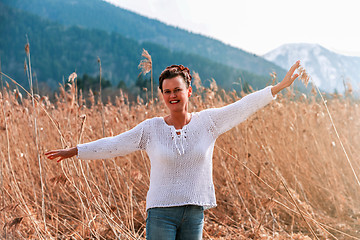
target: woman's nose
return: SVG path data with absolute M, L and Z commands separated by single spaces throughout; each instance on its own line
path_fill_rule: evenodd
M 170 95 L 170 97 L 176 97 L 176 94 L 173 90 Z

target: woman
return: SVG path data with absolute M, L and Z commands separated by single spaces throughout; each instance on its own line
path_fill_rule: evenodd
M 204 218 L 204 210 L 217 206 L 212 178 L 212 157 L 215 142 L 218 136 L 242 122 L 249 116 L 272 101 L 278 92 L 291 85 L 298 75 L 293 73 L 301 65 L 299 61 L 294 64 L 281 82 L 274 86 L 269 86 L 262 90 L 250 94 L 238 101 L 221 108 L 208 109 L 195 113 L 188 113 L 188 101 L 192 93 L 191 82 L 191 76 L 189 70 L 181 65 L 173 65 L 164 69 L 159 78 L 159 86 L 166 106 L 170 111 L 170 115 L 163 117 L 157 117 L 145 120 L 132 129 L 116 136 L 100 139 L 96 141 L 84 144 L 80 144 L 73 148 L 56 150 L 45 153 L 49 159 L 58 159 L 58 161 L 77 155 L 81 159 L 101 159 L 122 156 L 137 150 L 146 150 L 151 162 L 150 185 L 147 195 L 146 204 L 147 213 L 146 228 L 147 239 L 184 239 L 189 240 L 202 238 Z

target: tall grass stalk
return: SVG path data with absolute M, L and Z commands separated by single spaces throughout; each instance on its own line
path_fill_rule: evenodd
M 0 167 L 0 177 L 1 197 L 2 199 L 1 204 L 1 208 L 4 208 L 5 206 L 4 186 L 3 172 L 4 158 L 1 158 Z M 4 88 L 2 74 L 0 74 L 0 79 L 1 89 L 0 93 L 2 93 L 0 101 L 1 99 L 2 112 L 4 116 L 4 128 L 6 131 L 7 127 L 7 121 L 6 117 L 5 108 L 4 98 L 5 90 Z M 3 212 L 1 213 L 3 222 L 4 224 L 6 221 L 6 219 L 5 212 L 1 211 Z M 7 142 L 7 153 L 9 157 L 9 151 L 10 153 L 8 141 Z M 4 239 L 6 239 L 6 228 L 4 228 Z M 0 73 L 1 71 L 1 59 L 0 57 Z M 8 139 L 8 135 L 7 134 L 7 139 Z
M 290 192 L 287 186 L 283 180 L 281 180 L 281 182 L 285 189 L 288 194 L 296 207 L 301 216 L 306 223 L 307 226 L 309 230 L 313 236 L 314 238 L 319 239 L 317 235 L 315 233 L 311 226 L 304 216 L 298 205 Z
M 99 72 L 99 95 L 101 110 L 102 128 L 102 137 L 104 137 L 106 136 L 105 131 L 105 108 L 103 103 L 102 102 L 102 87 L 101 83 L 102 77 L 102 71 L 101 60 L 98 56 Z M 109 188 L 109 197 L 108 195 L 109 203 L 107 204 L 111 205 L 110 200 L 111 197 L 114 201 L 116 204 L 116 201 L 114 195 L 112 186 L 110 183 L 108 174 L 107 165 L 105 161 L 102 162 L 105 178 L 106 183 Z
M 255 239 L 258 235 L 258 233 L 263 223 L 263 221 L 265 217 L 266 212 L 268 211 L 270 207 L 272 202 L 275 195 L 278 190 L 281 183 L 281 181 L 279 181 L 277 185 L 270 198 L 268 205 L 267 205 L 265 210 L 264 213 L 260 219 L 258 226 L 255 231 L 254 236 L 255 234 Z
M 268 187 L 271 191 L 287 201 L 291 206 L 296 207 L 298 211 L 297 212 L 293 210 L 285 204 L 278 201 L 273 198 L 274 197 L 271 198 L 274 202 L 291 211 L 294 213 L 298 214 L 305 219 L 305 218 L 312 221 L 313 222 L 318 225 L 325 231 L 330 235 L 332 235 L 324 228 L 327 228 L 333 231 L 335 231 L 353 239 L 360 239 L 353 236 L 349 235 L 344 232 L 334 228 L 326 224 L 320 222 L 316 220 L 312 217 L 305 213 L 300 209 L 296 205 L 296 201 L 294 204 L 294 200 L 291 194 L 290 196 L 292 201 L 290 202 L 284 195 L 277 191 L 278 185 L 277 188 L 273 188 L 271 185 L 261 178 L 252 170 L 238 159 L 234 156 L 225 150 L 219 147 L 220 146 L 214 146 L 217 148 L 227 155 L 236 160 L 243 165 L 243 167 L 247 170 L 257 179 Z M 283 183 L 284 179 L 279 181 L 284 185 Z M 248 211 L 247 207 L 245 211 Z M 306 220 L 304 221 L 308 224 Z M 286 186 L 283 187 L 287 188 Z
M 34 94 L 33 88 L 32 73 L 31 63 L 30 52 L 30 45 L 28 40 L 25 46 L 25 50 L 28 64 L 27 65 L 29 73 L 28 77 L 30 89 L 32 97 L 32 103 L 34 111 L 33 110 L 34 125 L 34 129 L 35 141 L 37 156 L 39 168 L 39 174 L 41 186 L 42 202 L 42 207 L 41 205 L 44 224 L 44 232 L 47 232 L 46 219 L 45 198 L 44 187 L 44 183 L 42 165 L 39 149 L 38 134 L 39 134 L 37 126 L 37 108 L 35 107 Z
M 147 50 L 143 49 L 142 55 L 141 56 L 145 58 L 141 60 L 138 66 L 141 70 L 141 73 L 138 75 L 142 74 L 144 75 L 148 73 L 149 71 L 151 74 L 150 82 L 151 86 L 151 98 L 152 102 L 154 101 L 153 88 L 153 71 L 152 60 L 151 56 L 148 52 Z
M 102 127 L 102 136 L 105 137 L 105 128 L 104 111 L 104 105 L 102 103 L 102 87 L 101 85 L 102 73 L 101 60 L 98 56 L 99 72 L 99 104 L 101 107 L 101 111 Z
M 7 115 L 5 109 L 5 103 L 4 99 L 2 99 L 2 103 L 4 118 L 5 129 L 6 137 L 6 143 L 7 155 L 8 165 L 7 166 L 8 174 L 12 177 L 13 181 L 9 184 L 13 186 L 12 187 L 16 196 L 16 199 L 21 202 L 22 206 L 24 207 L 23 211 L 29 218 L 36 232 L 38 237 L 40 238 L 43 236 L 40 231 L 39 227 L 36 221 L 34 220 L 30 210 L 29 209 L 28 205 L 23 196 L 22 192 L 19 187 L 18 185 L 18 181 L 16 177 L 16 174 L 13 167 L 11 157 L 11 153 L 9 127 Z M 4 229 L 4 236 L 6 236 L 7 229 L 6 226 L 6 216 L 4 212 L 4 219 L 5 217 L 3 231 Z M 7 191 L 3 188 L 2 189 L 3 191 Z M 2 210 L 6 209 L 4 207 Z M 5 200 L 5 197 L 2 199 Z M 10 195 L 9 192 L 8 195 Z
M 321 97 L 323 103 L 326 109 L 327 113 L 329 117 L 333 128 L 340 143 L 342 149 L 344 153 L 348 163 L 351 169 L 355 179 L 359 187 L 360 187 L 360 182 L 358 177 L 356 173 L 352 163 L 346 151 L 342 141 L 340 137 L 337 129 L 334 123 L 333 118 L 331 114 L 327 105 L 327 101 L 324 99 L 323 95 L 317 86 L 314 84 L 316 88 L 316 89 Z
M 360 188 L 360 182 L 352 163 L 346 151 L 342 141 L 340 138 L 339 134 L 335 125 L 331 114 L 327 105 L 327 101 L 324 99 L 323 95 L 316 84 L 313 81 L 311 77 L 306 71 L 304 67 L 300 66 L 298 70 L 300 80 L 302 80 L 305 85 L 306 86 L 307 86 L 309 81 L 312 81 L 313 89 L 314 87 L 319 94 L 324 105 L 331 122 L 332 126 L 334 130 L 338 140 L 344 153 L 348 163 L 351 169 L 357 183 Z M 350 95 L 352 91 L 352 88 L 350 84 L 347 86 L 345 83 L 344 78 L 343 80 L 344 88 L 346 92 L 345 93 L 346 96 L 348 94 L 346 90 L 348 89 Z
M 359 239 L 358 226 L 360 209 L 357 203 L 360 198 L 357 185 L 353 184 L 353 177 L 346 161 L 340 161 L 343 151 L 339 144 L 333 144 L 331 139 L 336 138 L 320 100 L 313 98 L 294 100 L 291 96 L 279 95 L 278 99 L 252 116 L 244 123 L 224 134 L 217 140 L 213 158 L 213 174 L 219 207 L 205 211 L 204 239 L 243 239 L 256 238 L 284 240 L 314 238 L 307 225 L 306 220 L 320 239 Z M 38 111 L 37 120 L 40 149 L 48 150 L 60 145 L 64 147 L 78 143 L 91 141 L 102 137 L 102 116 L 105 121 L 105 135 L 112 136 L 130 129 L 143 120 L 152 117 L 165 115 L 164 106 L 157 101 L 150 105 L 129 103 L 126 96 L 114 103 L 91 104 L 89 108 L 85 107 L 74 109 L 74 86 L 66 89 L 61 86 L 63 93 L 53 102 L 45 102 L 28 93 L 19 104 L 16 100 L 16 92 L 4 88 L 1 100 L 0 126 L 7 125 L 0 133 L 0 153 L 3 157 L 3 178 L 5 201 L 6 210 L 1 210 L 7 224 L 6 228 L 0 227 L 2 237 L 5 229 L 8 238 L 83 239 L 91 238 L 104 239 L 144 239 L 146 211 L 146 192 L 149 186 L 150 161 L 144 152 L 136 152 L 126 156 L 100 161 L 83 161 L 76 159 L 62 161 L 60 165 L 52 161 L 42 161 L 43 169 L 49 169 L 43 180 L 59 179 L 49 187 L 45 184 L 45 198 L 47 231 L 44 230 L 40 201 L 34 202 L 34 190 L 40 197 L 41 187 L 37 174 L 29 176 L 27 169 L 23 167 L 28 159 L 36 159 L 35 142 L 28 140 L 30 135 L 28 125 L 32 124 L 33 100 Z M 334 121 L 343 120 L 337 127 L 339 132 L 350 127 L 354 131 L 345 131 L 344 139 L 352 143 L 349 158 L 360 155 L 358 148 L 360 125 L 354 119 L 360 118 L 360 111 L 356 102 L 349 104 L 349 99 L 335 98 L 328 101 L 329 110 L 338 109 L 333 114 Z M 190 110 L 199 111 L 205 108 L 224 106 L 238 99 L 236 93 L 204 89 L 202 95 L 195 91 L 190 101 Z M 291 197 L 282 186 L 278 187 L 279 178 L 285 182 Z M 9 224 L 23 217 L 15 230 Z M 36 162 L 30 166 L 33 172 L 38 168 Z M 354 157 L 354 167 L 356 171 L 358 158 Z M 31 186 L 29 178 L 39 183 Z M 99 114 L 102 105 L 105 111 Z M 2 73 L 4 79 L 9 77 Z
M 60 139 L 63 144 L 65 143 L 65 139 L 63 134 L 60 129 L 59 126 L 58 122 L 54 120 L 55 119 L 51 117 L 49 113 L 31 93 L 27 91 L 24 87 L 12 78 L 3 72 L 0 72 L 0 75 L 5 77 L 11 81 L 13 83 L 21 88 L 31 99 L 31 100 L 36 102 L 41 108 L 44 112 L 50 121 L 57 131 L 60 137 Z

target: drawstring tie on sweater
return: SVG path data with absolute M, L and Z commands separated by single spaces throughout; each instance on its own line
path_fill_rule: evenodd
M 186 132 L 184 131 L 173 129 L 172 134 L 173 135 L 172 137 L 174 141 L 175 146 L 179 155 L 183 155 L 185 153 L 184 146 L 184 138 L 186 138 Z M 178 134 L 179 133 L 181 134 Z

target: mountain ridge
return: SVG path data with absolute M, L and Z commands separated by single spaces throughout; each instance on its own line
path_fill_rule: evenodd
M 339 91 L 343 93 L 350 83 L 354 91 L 359 91 L 360 87 L 360 75 L 357 70 L 360 68 L 360 57 L 352 56 L 348 56 L 336 53 L 318 44 L 302 43 L 293 43 L 291 44 L 285 44 L 271 51 L 264 55 L 264 58 L 275 63 L 284 68 L 290 67 L 293 62 L 300 59 L 302 64 L 310 75 L 314 83 L 323 90 L 329 92 L 335 92 Z
M 29 1 L 9 0 L 5 0 L 10 5 L 28 11 L 38 15 L 58 22 L 65 25 L 75 25 L 104 30 L 108 32 L 116 32 L 121 34 L 126 37 L 134 39 L 140 43 L 145 42 L 152 42 L 163 46 L 173 51 L 180 51 L 201 56 L 216 62 L 247 71 L 258 75 L 269 76 L 269 73 L 276 71 L 280 76 L 285 75 L 286 71 L 273 63 L 266 60 L 261 57 L 223 43 L 221 41 L 195 33 L 176 27 L 171 26 L 154 19 L 149 18 L 111 4 L 111 3 L 99 0 L 85 1 L 87 0 L 73 0 L 70 2 L 66 2 L 58 0 L 33 0 Z M 80 17 L 74 19 L 75 14 Z
M 174 63 L 183 64 L 189 66 L 191 70 L 199 73 L 203 81 L 214 78 L 222 88 L 230 89 L 236 86 L 232 84 L 239 78 L 256 88 L 263 87 L 267 81 L 266 77 L 257 75 L 215 62 L 197 55 L 180 52 L 175 52 L 156 44 L 147 42 L 140 43 L 116 33 L 108 33 L 102 30 L 81 28 L 74 26 L 65 26 L 23 11 L 9 7 L 0 1 L 0 27 L 2 36 L 0 40 L 0 53 L 3 71 L 9 74 L 24 85 L 27 81 L 23 66 L 25 56 L 24 47 L 26 41 L 25 34 L 29 37 L 33 69 L 40 81 L 45 82 L 54 89 L 65 75 L 66 77 L 75 71 L 80 75 L 86 73 L 96 77 L 99 69 L 97 58 L 101 58 L 103 76 L 108 79 L 115 85 L 122 81 L 129 85 L 134 84 L 139 73 L 138 64 L 141 58 L 141 52 L 143 48 L 147 49 L 153 58 L 154 76 L 158 76 L 165 67 Z

